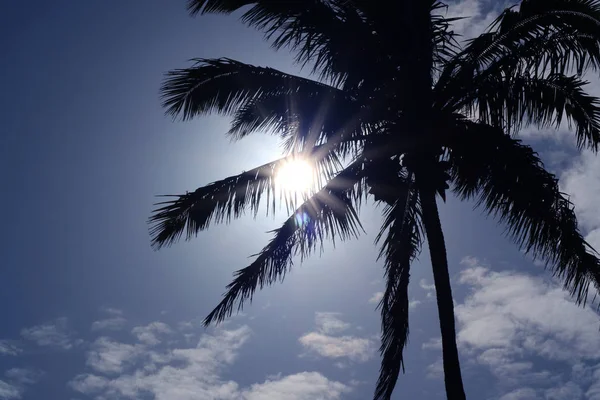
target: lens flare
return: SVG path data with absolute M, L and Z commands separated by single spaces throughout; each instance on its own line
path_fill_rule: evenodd
M 283 190 L 290 192 L 307 192 L 312 186 L 314 173 L 313 169 L 309 163 L 303 160 L 298 159 L 298 160 L 289 161 L 282 166 L 276 174 L 276 185 Z

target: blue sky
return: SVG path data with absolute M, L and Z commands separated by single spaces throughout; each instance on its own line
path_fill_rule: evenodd
M 276 158 L 280 154 L 276 139 L 259 135 L 231 145 L 224 135 L 228 120 L 213 116 L 186 123 L 170 121 L 159 106 L 158 90 L 164 71 L 185 66 L 190 57 L 228 57 L 298 73 L 287 52 L 273 53 L 257 33 L 226 17 L 189 18 L 182 1 L 56 1 L 0 2 L 1 95 L 0 100 L 0 181 L 3 185 L 0 272 L 0 399 L 295 399 L 368 399 L 378 371 L 378 316 L 375 303 L 382 288 L 382 269 L 373 243 L 381 210 L 367 205 L 361 212 L 367 233 L 357 241 L 326 247 L 322 255 L 297 264 L 284 283 L 259 292 L 252 306 L 217 329 L 203 330 L 200 321 L 217 302 L 233 271 L 244 266 L 286 216 L 244 218 L 201 234 L 198 239 L 158 252 L 151 251 L 146 222 L 157 194 L 179 193 Z M 600 340 L 598 316 L 592 309 L 577 308 L 551 278 L 502 236 L 502 229 L 472 206 L 451 197 L 441 208 L 455 293 L 459 343 L 468 398 L 500 400 L 562 399 L 600 399 Z M 442 399 L 439 336 L 428 254 L 424 251 L 412 270 L 412 310 L 406 374 L 399 379 L 395 398 Z M 575 201 L 582 226 L 590 241 L 600 247 L 600 217 L 594 203 L 600 195 L 600 159 L 589 153 L 577 154 L 565 128 L 555 132 L 523 131 L 524 138 L 535 144 Z M 464 0 L 448 11 L 474 17 L 458 26 L 467 36 L 479 32 L 492 17 L 498 5 Z M 592 91 L 600 93 L 597 77 L 590 77 Z

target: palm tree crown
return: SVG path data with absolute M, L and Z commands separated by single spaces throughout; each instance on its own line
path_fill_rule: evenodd
M 481 36 L 461 43 L 452 29 L 453 19 L 444 17 L 446 5 L 436 0 L 402 0 L 387 3 L 368 0 L 188 0 L 191 14 L 243 12 L 241 21 L 260 30 L 276 49 L 287 47 L 295 54 L 298 63 L 311 69 L 314 80 L 229 59 L 197 59 L 192 66 L 169 72 L 161 89 L 167 113 L 187 119 L 215 112 L 231 116 L 232 122 L 228 135 L 237 139 L 261 130 L 279 134 L 288 153 L 285 157 L 161 203 L 150 218 L 152 243 L 156 249 L 170 245 L 185 235 L 188 240 L 213 223 L 226 222 L 248 211 L 256 213 L 266 197 L 267 208 L 275 210 L 277 171 L 290 160 L 299 157 L 311 163 L 324 182 L 300 204 L 248 266 L 236 272 L 221 303 L 205 318 L 206 325 L 223 321 L 252 297 L 256 290 L 285 277 L 295 255 L 306 256 L 325 240 L 343 240 L 360 235 L 359 206 L 369 196 L 384 205 L 383 222 L 378 238 L 387 287 L 380 304 L 382 326 L 381 347 L 382 363 L 374 399 L 390 399 L 403 363 L 403 350 L 408 338 L 408 288 L 410 267 L 427 237 L 434 275 L 442 338 L 446 390 L 449 399 L 465 399 L 455 337 L 453 304 L 443 235 L 435 199 L 451 188 L 460 199 L 472 199 L 507 226 L 506 232 L 525 252 L 542 259 L 579 303 L 586 303 L 590 285 L 600 289 L 600 260 L 579 231 L 571 202 L 559 189 L 557 178 L 545 169 L 536 152 L 513 137 L 523 125 L 546 128 L 568 122 L 580 146 L 597 151 L 600 140 L 600 100 L 586 93 L 585 71 L 600 69 L 600 0 L 523 0 L 518 7 L 507 8 Z

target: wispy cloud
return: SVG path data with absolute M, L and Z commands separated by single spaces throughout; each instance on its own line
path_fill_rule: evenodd
M 409 302 L 409 309 L 414 309 L 421 304 L 421 301 L 417 300 L 412 300 L 410 301 Z
M 313 399 L 334 400 L 341 399 L 343 394 L 351 391 L 350 387 L 342 383 L 329 380 L 321 374 L 316 372 L 304 372 L 273 380 L 268 380 L 261 384 L 257 384 L 253 385 L 248 389 L 242 392 L 241 398 L 245 400 L 267 400 L 271 399 L 304 400 Z
M 369 303 L 374 304 L 378 304 L 381 300 L 383 297 L 383 295 L 384 293 L 380 291 L 373 294 L 372 296 L 368 301 Z
M 133 363 L 144 351 L 143 346 L 123 343 L 113 340 L 107 337 L 100 337 L 91 345 L 91 349 L 87 352 L 86 364 L 93 369 L 98 372 L 110 374 L 117 374 L 122 372 L 128 363 Z
M 584 151 L 578 159 L 566 170 L 562 174 L 561 181 L 564 191 L 570 195 L 571 199 L 574 203 L 579 222 L 586 232 L 588 242 L 598 250 L 600 250 L 600 214 L 598 210 L 597 202 L 600 197 L 600 158 L 590 151 Z
M 585 372 L 591 376 L 600 359 L 600 337 L 598 333 L 598 314 L 589 308 L 578 307 L 566 292 L 559 287 L 541 278 L 511 271 L 493 272 L 488 268 L 471 263 L 460 275 L 460 283 L 470 287 L 471 291 L 463 303 L 455 307 L 459 327 L 457 337 L 464 354 L 468 355 L 470 362 L 488 369 L 498 380 L 499 390 L 504 391 L 505 399 L 546 398 L 559 399 L 561 394 L 592 390 L 592 380 L 581 379 Z M 570 374 L 556 373 L 556 369 L 549 369 L 550 363 L 560 363 L 562 371 L 570 371 L 577 366 L 581 370 Z
M 297 400 L 311 399 L 338 400 L 345 393 L 350 391 L 351 387 L 339 382 L 331 381 L 319 373 L 313 372 L 303 372 L 286 376 L 271 377 L 264 382 L 241 388 L 237 382 L 221 379 L 221 373 L 237 359 L 240 348 L 250 339 L 251 331 L 246 325 L 233 329 L 220 329 L 211 334 L 202 334 L 196 347 L 180 347 L 157 350 L 139 339 L 137 343 L 122 343 L 106 339 L 97 345 L 99 349 L 119 349 L 110 352 L 113 356 L 104 358 L 107 363 L 103 369 L 109 373 L 119 371 L 120 375 L 112 377 L 89 373 L 80 374 L 68 384 L 74 391 L 97 398 L 121 398 L 136 399 L 148 394 L 157 400 L 219 399 L 226 400 L 256 400 L 282 398 Z M 100 370 L 91 365 L 96 371 Z
M 0 355 L 15 356 L 19 354 L 22 350 L 10 341 L 6 340 L 0 340 Z
M 332 334 L 339 333 L 348 329 L 351 325 L 345 322 L 340 319 L 341 313 L 325 312 L 317 312 L 315 315 L 315 322 L 318 330 L 323 333 L 328 334 Z
M 6 380 L 0 380 L 0 399 L 4 400 L 13 399 L 21 399 L 28 386 L 30 386 L 38 382 L 43 374 L 41 371 L 25 368 L 12 368 L 5 372 Z
M 507 5 L 508 1 L 486 0 L 461 0 L 450 4 L 446 16 L 450 18 L 459 17 L 464 18 L 454 22 L 453 27 L 454 31 L 461 35 L 461 40 L 470 39 L 484 32 L 486 28 L 490 25 L 499 14 L 502 9 Z
M 438 338 L 432 338 L 422 344 L 422 349 L 427 350 L 440 350 L 441 352 L 442 346 L 441 337 L 436 337 Z
M 116 316 L 118 317 L 113 317 L 95 321 L 92 323 L 91 330 L 94 331 L 107 330 L 114 331 L 118 331 L 124 328 L 127 322 L 125 318 Z
M 158 344 L 162 341 L 158 338 L 162 335 L 167 335 L 173 332 L 172 331 L 169 326 L 164 323 L 160 322 L 153 322 L 145 326 L 140 326 L 133 328 L 132 333 L 137 337 L 139 341 L 147 345 L 153 346 Z
M 299 341 L 309 353 L 332 359 L 345 359 L 356 362 L 363 362 L 368 360 L 373 357 L 375 345 L 373 339 L 347 335 L 339 336 L 338 334 L 348 329 L 351 325 L 339 319 L 339 314 L 335 313 L 316 313 L 315 321 L 316 323 L 316 330 L 308 333 L 299 338 Z
M 2 380 L 0 380 L 0 399 L 20 399 L 22 394 L 19 388 Z
M 68 328 L 67 318 L 59 318 L 54 321 L 28 328 L 22 329 L 21 336 L 25 339 L 34 342 L 39 346 L 46 347 L 50 347 L 67 350 L 80 342 L 78 340 L 74 339 L 73 334 Z

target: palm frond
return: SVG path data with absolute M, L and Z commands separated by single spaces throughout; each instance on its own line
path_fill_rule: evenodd
M 193 67 L 170 71 L 163 83 L 161 90 L 163 105 L 166 109 L 168 114 L 181 117 L 185 120 L 214 111 L 229 115 L 252 100 L 273 96 L 294 94 L 306 96 L 323 96 L 335 93 L 343 95 L 343 93 L 328 85 L 304 78 L 285 73 L 272 68 L 254 66 L 226 58 L 219 59 L 196 59 Z
M 233 218 L 238 218 L 248 209 L 256 215 L 260 207 L 262 200 L 266 195 L 267 211 L 275 212 L 277 192 L 275 178 L 279 168 L 296 158 L 296 153 L 289 156 L 242 173 L 213 183 L 186 194 L 170 196 L 175 198 L 158 204 L 149 220 L 152 245 L 155 249 L 175 244 L 185 232 L 186 241 L 197 235 L 199 231 L 207 229 L 211 223 L 229 222 Z M 316 184 L 320 186 L 320 179 L 328 179 L 334 176 L 341 167 L 341 163 L 336 154 L 329 145 L 315 147 L 310 154 L 303 154 L 301 159 L 312 164 L 315 169 Z M 279 193 L 285 196 L 286 205 L 291 206 L 295 202 L 292 194 Z
M 380 304 L 382 329 L 380 350 L 382 357 L 381 367 L 374 398 L 376 400 L 389 400 L 396 384 L 400 371 L 404 369 L 403 350 L 407 343 L 409 330 L 409 307 L 408 288 L 410 272 L 410 265 L 420 252 L 422 241 L 420 222 L 420 210 L 417 191 L 412 187 L 412 177 L 407 178 L 404 189 L 405 196 L 401 196 L 392 204 L 386 207 L 382 228 L 377 238 L 378 243 L 385 236 L 380 252 L 379 257 L 385 259 L 386 290 Z
M 269 131 L 279 135 L 284 141 L 285 148 L 289 151 L 299 151 L 321 143 L 350 139 L 363 133 L 365 113 L 358 105 L 359 103 L 348 96 L 343 96 L 339 93 L 311 93 L 307 94 L 299 93 L 284 93 L 276 95 L 255 98 L 236 111 L 228 134 L 235 139 L 239 139 L 257 131 Z
M 274 231 L 274 238 L 256 255 L 256 259 L 247 267 L 236 272 L 234 279 L 229 285 L 222 301 L 204 320 L 204 325 L 221 322 L 232 314 L 236 304 L 238 311 L 242 309 L 245 301 L 251 300 L 255 291 L 284 278 L 286 273 L 292 266 L 294 255 L 307 256 L 326 240 L 331 240 L 335 242 L 336 238 L 343 240 L 358 236 L 362 227 L 359 220 L 356 205 L 357 200 L 353 192 L 362 179 L 363 171 L 363 161 L 356 161 L 331 180 L 324 188 L 303 204 L 288 218 L 281 228 Z
M 287 47 L 296 54 L 296 61 L 302 65 L 312 64 L 313 72 L 318 72 L 322 78 L 327 78 L 339 83 L 343 81 L 352 82 L 349 86 L 355 86 L 358 82 L 356 77 L 364 77 L 368 67 L 381 57 L 376 57 L 376 49 L 380 49 L 377 41 L 373 40 L 372 29 L 366 25 L 355 8 L 351 6 L 350 2 L 337 0 L 299 0 L 282 2 L 269 0 L 248 2 L 233 0 L 193 0 L 188 3 L 191 13 L 223 12 L 230 13 L 246 5 L 252 5 L 241 17 L 243 22 L 264 32 L 266 37 L 276 49 Z
M 600 289 L 600 263 L 593 248 L 587 244 L 578 229 L 573 206 L 566 196 L 560 192 L 557 178 L 545 170 L 537 154 L 528 146 L 506 135 L 500 129 L 467 121 L 461 121 L 449 146 L 451 150 L 449 160 L 452 167 L 452 175 L 455 191 L 461 198 L 476 198 L 481 206 L 507 226 L 507 233 L 521 248 L 535 257 L 545 260 L 555 275 L 562 279 L 565 287 L 575 297 L 577 302 L 586 302 L 590 282 Z
M 524 126 L 532 124 L 541 130 L 553 126 L 558 128 L 565 116 L 570 126 L 574 125 L 579 147 L 586 145 L 596 151 L 600 142 L 600 99 L 586 93 L 585 88 L 586 82 L 576 76 L 568 76 L 556 74 L 541 78 L 518 74 L 510 76 L 487 76 L 483 80 L 475 79 L 470 86 L 473 91 L 454 104 L 455 110 L 462 108 L 478 120 L 503 129 L 508 133 L 517 132 Z M 455 94 L 460 97 L 460 92 Z
M 458 17 L 454 18 L 448 18 L 440 14 L 445 11 L 447 12 L 448 6 L 444 3 L 437 1 L 432 4 L 431 13 L 431 20 L 433 33 L 432 36 L 434 51 L 434 65 L 436 68 L 440 68 L 453 58 L 456 57 L 460 49 L 458 41 L 459 35 L 452 29 L 453 23 L 463 18 Z
M 580 72 L 589 67 L 596 69 L 600 66 L 600 3 L 596 0 L 523 0 L 518 9 L 510 8 L 503 12 L 490 27 L 489 31 L 472 40 L 463 53 L 463 57 L 467 57 L 476 69 L 488 68 L 494 64 L 513 64 L 517 62 L 530 67 L 543 67 L 551 73 L 565 73 L 572 68 Z
M 256 0 L 189 0 L 187 5 L 188 9 L 192 15 L 210 13 L 231 13 L 245 6 L 256 3 Z

